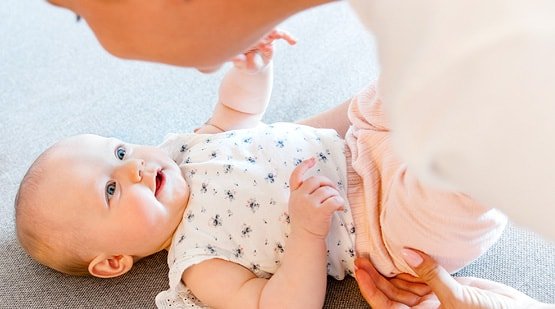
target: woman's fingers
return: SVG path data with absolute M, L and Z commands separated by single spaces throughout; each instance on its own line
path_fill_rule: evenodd
M 409 308 L 408 306 L 398 303 L 393 302 L 382 290 L 383 289 L 378 288 L 377 284 L 371 277 L 368 272 L 361 269 L 355 269 L 355 277 L 360 290 L 362 295 L 369 305 L 373 308 Z
M 397 277 L 390 279 L 389 282 L 397 288 L 403 290 L 410 292 L 419 296 L 424 296 L 432 292 L 431 288 L 426 284 L 425 283 L 413 282 L 402 279 L 400 279 L 397 275 Z
M 421 296 L 408 290 L 398 288 L 376 270 L 372 264 L 367 258 L 360 257 L 355 260 L 355 264 L 358 269 L 356 273 L 356 278 L 360 289 L 367 302 L 376 308 L 381 308 L 385 305 L 391 306 L 392 304 L 397 302 L 411 306 L 416 305 L 421 300 Z
M 414 250 L 405 248 L 402 251 L 403 258 L 422 280 L 431 287 L 432 291 L 435 293 L 442 304 L 448 304 L 455 299 L 455 295 L 460 294 L 461 286 L 445 269 L 437 264 L 437 262 L 427 255 L 421 252 Z

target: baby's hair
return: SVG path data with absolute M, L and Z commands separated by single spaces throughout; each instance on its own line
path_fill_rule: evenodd
M 67 274 L 80 276 L 89 274 L 88 269 L 88 263 L 71 252 L 77 252 L 70 247 L 75 241 L 71 241 L 61 246 L 62 241 L 61 236 L 70 237 L 76 237 L 63 232 L 59 229 L 46 218 L 43 214 L 49 210 L 43 208 L 47 206 L 41 199 L 41 187 L 48 178 L 54 176 L 48 174 L 45 166 L 56 144 L 41 154 L 33 163 L 21 181 L 14 203 L 15 209 L 16 229 L 18 241 L 26 252 L 36 261 L 46 266 Z

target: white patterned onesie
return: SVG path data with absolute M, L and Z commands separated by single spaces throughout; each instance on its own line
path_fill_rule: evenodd
M 159 308 L 187 308 L 195 306 L 195 300 L 181 281 L 182 274 L 186 268 L 209 259 L 217 258 L 237 263 L 249 269 L 259 277 L 268 278 L 277 270 L 286 248 L 285 243 L 290 231 L 290 224 L 288 212 L 289 188 L 289 178 L 293 170 L 302 160 L 315 157 L 318 161 L 305 177 L 318 174 L 330 178 L 336 185 L 342 197 L 347 201 L 345 143 L 334 130 L 320 129 L 288 123 L 278 123 L 271 125 L 262 125 L 256 128 L 225 132 L 218 134 L 173 134 L 160 147 L 169 153 L 179 166 L 190 188 L 190 197 L 183 219 L 175 233 L 168 255 L 170 289 L 157 294 L 156 303 Z M 327 239 L 328 255 L 328 274 L 342 280 L 346 274 L 352 274 L 355 255 L 355 229 L 349 206 L 345 204 L 345 210 L 334 214 Z

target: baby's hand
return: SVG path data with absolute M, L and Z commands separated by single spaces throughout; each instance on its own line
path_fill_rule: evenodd
M 302 162 L 295 168 L 290 177 L 290 188 L 291 192 L 289 204 L 289 212 L 291 223 L 292 233 L 297 233 L 301 232 L 308 233 L 319 238 L 325 238 L 329 231 L 332 215 L 335 211 L 343 209 L 344 201 L 335 187 L 331 180 L 323 176 L 313 176 L 303 180 L 304 174 L 315 165 L 315 159 L 311 158 Z
M 296 39 L 286 32 L 278 29 L 274 29 L 247 51 L 231 59 L 235 66 L 240 69 L 245 69 L 250 72 L 257 72 L 271 61 L 273 57 L 274 49 L 273 42 L 276 40 L 283 39 L 290 45 L 296 44 Z

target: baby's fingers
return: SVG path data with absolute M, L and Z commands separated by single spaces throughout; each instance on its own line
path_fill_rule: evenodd
M 256 72 L 265 65 L 265 62 L 262 55 L 260 55 L 258 51 L 252 50 L 242 54 L 238 55 L 230 59 L 236 68 L 248 71 L 249 72 L 254 73 Z
M 264 60 L 263 60 L 261 55 L 256 51 L 251 51 L 253 52 L 249 52 L 246 54 L 246 58 L 247 70 L 254 72 L 258 70 L 262 67 L 264 66 Z
M 314 191 L 311 195 L 318 201 L 322 204 L 327 200 L 336 196 L 339 196 L 339 192 L 334 188 L 330 186 L 326 185 L 322 186 L 321 186 Z
M 245 54 L 240 54 L 230 59 L 233 62 L 234 66 L 240 69 L 246 69 L 246 65 L 247 57 Z
M 344 205 L 345 201 L 344 200 L 341 196 L 337 195 L 336 196 L 332 196 L 325 200 L 322 204 L 322 208 L 323 208 L 331 212 L 342 210 L 344 209 Z
M 306 172 L 315 165 L 315 158 L 311 158 L 301 162 L 293 171 L 290 177 L 289 183 L 290 185 L 290 190 L 292 191 L 296 190 L 302 185 L 303 181 L 303 177 Z
M 320 201 L 320 207 L 328 212 L 332 213 L 338 210 L 342 210 L 345 202 L 343 198 L 339 194 L 339 193 L 335 188 L 328 186 L 322 186 L 312 193 L 313 197 Z
M 295 38 L 285 31 L 276 29 L 269 34 L 268 34 L 267 38 L 271 41 L 270 42 L 278 39 L 282 39 L 286 41 L 288 44 L 292 45 L 296 44 L 297 40 Z

